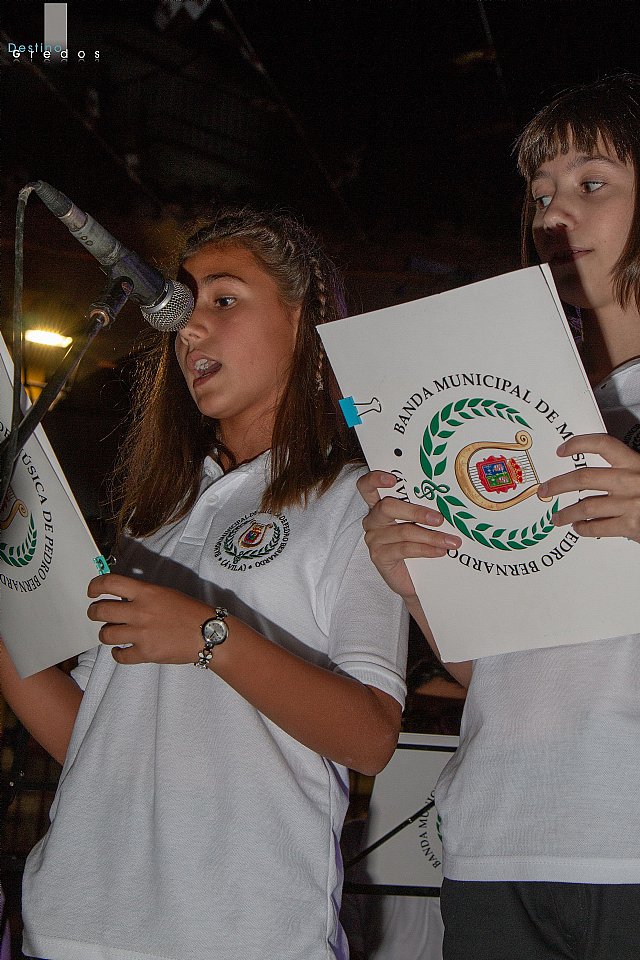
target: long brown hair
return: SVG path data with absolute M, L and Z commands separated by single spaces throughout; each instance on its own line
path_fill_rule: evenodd
M 528 186 L 534 174 L 542 163 L 569 150 L 571 146 L 584 153 L 596 150 L 599 139 L 620 161 L 634 165 L 636 183 L 633 221 L 624 249 L 613 270 L 612 276 L 614 295 L 624 309 L 633 298 L 640 309 L 640 191 L 637 186 L 640 167 L 640 77 L 626 72 L 565 91 L 544 108 L 529 122 L 516 143 L 519 170 L 527 181 L 527 194 L 524 201 L 521 224 L 521 252 L 524 265 L 539 262 L 532 240 L 531 225 L 536 210 Z
M 345 464 L 363 459 L 354 431 L 347 428 L 338 404 L 340 392 L 315 329 L 317 325 L 346 316 L 343 287 L 335 268 L 315 236 L 287 213 L 228 206 L 220 208 L 212 219 L 200 224 L 186 243 L 181 262 L 206 245 L 243 247 L 249 251 L 276 283 L 283 303 L 302 307 L 293 356 L 277 410 L 272 437 L 270 481 L 260 508 L 273 513 L 297 503 L 304 503 L 312 492 L 322 493 L 329 488 Z M 120 457 L 115 479 L 122 498 L 118 516 L 120 529 L 127 528 L 134 536 L 143 536 L 183 517 L 197 500 L 204 457 L 221 447 L 216 421 L 202 416 L 190 395 L 176 359 L 173 334 L 159 334 L 157 341 L 141 362 L 138 373 L 132 425 Z M 224 451 L 234 465 L 231 451 Z

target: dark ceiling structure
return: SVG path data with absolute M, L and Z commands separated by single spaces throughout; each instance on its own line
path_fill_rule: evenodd
M 124 240 L 157 233 L 156 248 L 166 250 L 168 220 L 181 224 L 219 198 L 291 205 L 333 237 L 339 247 L 380 248 L 381 270 L 388 269 L 384 248 L 413 233 L 436 242 L 435 256 L 416 254 L 415 261 L 426 275 L 433 260 L 436 276 L 445 277 L 445 262 L 452 267 L 447 283 L 470 279 L 464 243 L 457 268 L 450 257 L 440 262 L 438 242 L 454 250 L 457 238 L 477 245 L 476 259 L 495 242 L 514 239 L 521 192 L 510 151 L 518 131 L 536 108 L 561 88 L 621 69 L 640 70 L 637 33 L 640 17 L 636 0 L 250 0 L 69 0 L 68 11 L 68 59 L 60 63 L 26 51 L 17 58 L 6 49 L 42 40 L 44 3 L 38 0 L 6 0 L 2 29 L 4 140 L 2 148 L 3 237 L 11 233 L 10 217 L 18 188 L 32 178 L 46 179 L 110 225 L 123 223 Z
M 520 128 L 538 107 L 560 89 L 620 70 L 640 71 L 637 0 L 107 0 L 70 0 L 67 4 L 67 59 L 46 58 L 36 45 L 43 40 L 43 0 L 5 0 L 0 28 L 0 66 L 2 70 L 2 329 L 8 330 L 13 264 L 13 221 L 18 190 L 31 179 L 44 179 L 63 191 L 123 241 L 159 265 L 168 265 L 189 221 L 218 199 L 284 205 L 299 212 L 325 235 L 347 277 L 353 313 L 431 294 L 516 267 L 521 188 L 510 151 Z M 102 288 L 98 267 L 35 198 L 28 205 L 25 247 L 25 311 L 72 334 L 80 328 L 84 311 Z M 130 308 L 100 337 L 84 362 L 67 403 L 78 420 L 74 440 L 111 432 L 126 405 L 124 387 L 114 386 L 112 372 L 145 335 L 138 312 Z

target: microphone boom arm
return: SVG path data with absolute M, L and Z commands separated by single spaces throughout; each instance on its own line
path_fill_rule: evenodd
M 55 216 L 65 225 L 72 235 L 96 260 L 111 281 L 126 276 L 132 283 L 131 298 L 139 304 L 144 318 L 149 324 L 162 332 L 176 331 L 186 325 L 193 308 L 193 297 L 189 288 L 179 281 L 166 279 L 159 271 L 122 244 L 90 215 L 79 208 L 63 193 L 40 179 L 28 185 Z
M 24 445 L 44 416 L 81 360 L 97 333 L 111 322 L 130 297 L 138 302 L 144 318 L 151 326 L 162 333 L 174 332 L 186 326 L 193 309 L 194 301 L 192 292 L 186 285 L 176 280 L 167 280 L 161 273 L 123 245 L 88 214 L 79 209 L 68 197 L 46 182 L 38 180 L 28 184 L 19 193 L 16 221 L 16 248 L 13 335 L 14 381 L 10 432 L 0 444 L 0 505 L 4 500 L 15 464 Z M 24 208 L 31 192 L 35 192 L 54 215 L 63 222 L 72 234 L 96 259 L 110 280 L 103 299 L 92 304 L 88 314 L 89 326 L 82 339 L 73 344 L 33 406 L 25 416 L 21 418 L 22 338 L 22 296 Z
M 88 325 L 83 335 L 70 346 L 60 363 L 39 396 L 18 425 L 15 439 L 10 435 L 0 443 L 0 504 L 4 501 L 16 461 L 27 441 L 50 408 L 79 364 L 96 335 L 110 324 L 128 300 L 131 293 L 131 284 L 129 280 L 121 277 L 108 283 L 101 299 L 91 304 L 87 315 Z M 12 446 L 16 455 L 12 455 Z

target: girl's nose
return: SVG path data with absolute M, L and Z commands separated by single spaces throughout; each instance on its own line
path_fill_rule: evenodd
M 571 201 L 567 196 L 557 192 L 551 199 L 548 205 L 544 210 L 543 219 L 543 225 L 545 230 L 567 229 L 572 227 L 575 222 L 575 212 L 574 207 Z
M 178 333 L 179 337 L 186 343 L 191 343 L 202 339 L 206 336 L 208 332 L 203 319 L 202 314 L 196 305 L 193 310 L 186 325 Z

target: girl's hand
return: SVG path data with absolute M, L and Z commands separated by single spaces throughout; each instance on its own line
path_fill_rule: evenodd
M 561 510 L 554 515 L 553 521 L 556 526 L 571 524 L 578 535 L 592 537 L 623 537 L 640 542 L 640 455 L 630 449 L 620 441 L 606 434 L 593 434 L 572 437 L 557 449 L 558 456 L 574 456 L 586 453 L 598 454 L 609 463 L 612 467 L 583 467 L 555 477 L 540 485 L 538 495 L 553 497 L 559 494 L 584 490 L 603 491 L 603 495 L 591 496 Z
M 122 599 L 100 599 L 90 605 L 87 614 L 90 620 L 105 623 L 100 629 L 99 639 L 103 644 L 114 646 L 112 656 L 120 664 L 157 663 L 178 664 L 195 662 L 203 644 L 200 627 L 205 620 L 213 615 L 213 607 L 175 590 L 116 574 L 107 574 L 93 579 L 88 586 L 88 597 L 98 597 L 107 593 Z M 132 644 L 124 649 L 116 645 Z
M 409 558 L 429 557 L 433 558 L 446 556 L 447 551 L 461 547 L 461 538 L 428 528 L 442 524 L 444 518 L 439 512 L 431 508 L 417 505 L 389 496 L 380 498 L 378 488 L 394 487 L 398 479 L 392 474 L 380 471 L 373 471 L 360 478 L 357 484 L 360 493 L 371 510 L 363 521 L 365 538 L 373 563 L 389 586 L 406 601 L 415 601 L 415 590 L 404 561 Z

